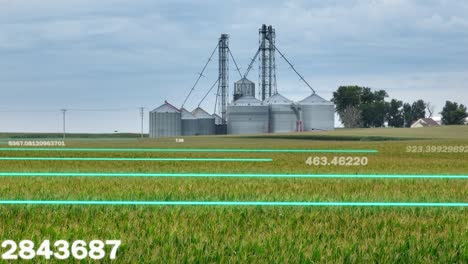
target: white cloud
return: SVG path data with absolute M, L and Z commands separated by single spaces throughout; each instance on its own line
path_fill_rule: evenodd
M 464 1 L 436 0 L 389 0 L 311 1 L 305 0 L 269 1 L 196 1 L 180 0 L 174 1 L 132 0 L 0 0 L 0 89 L 7 87 L 5 95 L 13 99 L 2 105 L 13 109 L 20 103 L 13 98 L 24 98 L 21 103 L 40 108 L 41 102 L 33 99 L 47 93 L 47 105 L 51 107 L 63 107 L 60 102 L 71 104 L 104 104 L 135 105 L 140 103 L 155 106 L 165 98 L 181 101 L 204 64 L 220 33 L 231 33 L 231 48 L 240 66 L 245 69 L 258 44 L 258 27 L 264 23 L 271 24 L 277 29 L 277 43 L 296 67 L 324 97 L 330 98 L 330 91 L 343 84 L 356 84 L 386 89 L 393 96 L 409 102 L 423 92 L 426 100 L 433 101 L 439 106 L 445 99 L 454 98 L 466 104 L 466 79 L 468 55 L 468 3 Z M 278 57 L 278 86 L 284 94 L 297 100 L 306 96 L 309 91 Z M 209 67 L 190 105 L 196 105 L 216 76 L 216 60 Z M 71 98 L 58 92 L 64 89 L 77 95 Z M 237 80 L 237 76 L 231 63 L 231 81 Z M 113 93 L 112 100 L 101 100 L 103 95 Z M 257 82 L 255 69 L 249 77 Z M 209 99 L 205 107 L 210 108 L 213 100 Z M 94 98 L 92 91 L 97 91 Z
M 431 16 L 425 18 L 421 20 L 416 24 L 423 30 L 435 31 L 441 33 L 457 33 L 466 34 L 468 30 L 468 18 L 466 17 L 452 16 L 444 18 L 439 13 L 435 13 Z

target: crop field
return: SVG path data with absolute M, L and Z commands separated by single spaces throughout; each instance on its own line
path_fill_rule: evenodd
M 413 263 L 468 263 L 468 131 L 466 126 L 421 129 L 366 129 L 268 136 L 256 135 L 245 137 L 224 136 L 204 137 L 184 137 L 184 143 L 177 143 L 173 137 L 159 140 L 130 138 L 67 140 L 66 147 L 15 147 L 0 143 L 0 230 L 0 239 L 64 240 L 121 239 L 122 243 L 114 263 L 217 263 L 221 262 L 248 263 L 346 262 Z M 104 201 L 163 202 L 159 205 L 129 204 L 33 204 L 34 201 Z M 344 165 L 333 162 L 340 157 L 366 158 L 366 164 Z M 327 164 L 306 164 L 313 159 L 327 160 Z M 4 133 L 1 141 L 6 142 L 12 137 Z M 201 202 L 175 205 L 170 202 Z M 12 201 L 26 201 L 25 204 L 13 204 Z M 208 205 L 202 202 L 220 202 Z M 305 204 L 283 204 L 288 202 Z

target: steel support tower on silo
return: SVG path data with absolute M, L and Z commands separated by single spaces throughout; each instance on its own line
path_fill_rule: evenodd
M 220 100 L 218 100 L 220 106 L 218 109 L 221 111 L 222 123 L 226 124 L 227 109 L 227 105 L 229 93 L 229 34 L 221 34 L 219 41 L 219 48 L 218 46 L 219 54 L 219 75 L 218 90 L 218 94 L 220 91 Z
M 260 47 L 259 66 L 259 88 L 260 98 L 262 101 L 275 94 L 276 94 L 276 72 L 275 49 L 275 30 L 271 25 L 267 27 L 264 23 L 259 30 L 259 43 Z
M 275 94 L 277 93 L 276 74 L 276 69 L 275 50 L 276 52 L 275 45 L 275 40 L 276 36 L 275 35 L 275 31 L 271 25 L 268 28 L 269 58 L 269 66 L 270 64 L 269 71 L 269 78 L 270 92 L 271 90 L 270 96 Z

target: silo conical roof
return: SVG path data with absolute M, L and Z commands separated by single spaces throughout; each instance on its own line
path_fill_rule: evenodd
M 201 119 L 213 119 L 215 118 L 203 109 L 200 107 L 199 107 L 192 111 L 192 113 L 196 118 Z
M 151 111 L 153 113 L 157 113 L 155 112 L 162 113 L 180 113 L 180 110 L 175 107 L 171 104 L 166 101 L 165 102 L 165 103 Z
M 222 121 L 222 117 L 218 116 L 220 115 L 214 114 L 211 116 L 217 121 Z
M 266 101 L 263 101 L 267 104 L 290 104 L 293 102 L 282 95 L 278 93 L 274 95 L 264 100 Z
M 312 104 L 333 104 L 332 102 L 328 101 L 316 94 L 313 94 L 311 95 L 299 102 L 299 104 L 303 104 L 307 105 Z
M 250 84 L 254 84 L 253 82 L 244 77 L 243 78 L 235 82 L 236 83 Z
M 234 101 L 233 105 L 238 106 L 259 105 L 263 104 L 261 103 L 263 102 L 259 100 L 252 96 L 242 96 L 242 97 L 235 101 Z
M 180 108 L 181 114 L 181 118 L 184 119 L 197 119 L 193 114 L 184 108 L 182 108 L 181 110 Z

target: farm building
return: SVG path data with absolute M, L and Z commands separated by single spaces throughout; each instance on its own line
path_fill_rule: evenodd
M 411 128 L 431 127 L 434 126 L 440 126 L 438 122 L 431 118 L 422 118 L 414 122 L 411 126 Z

